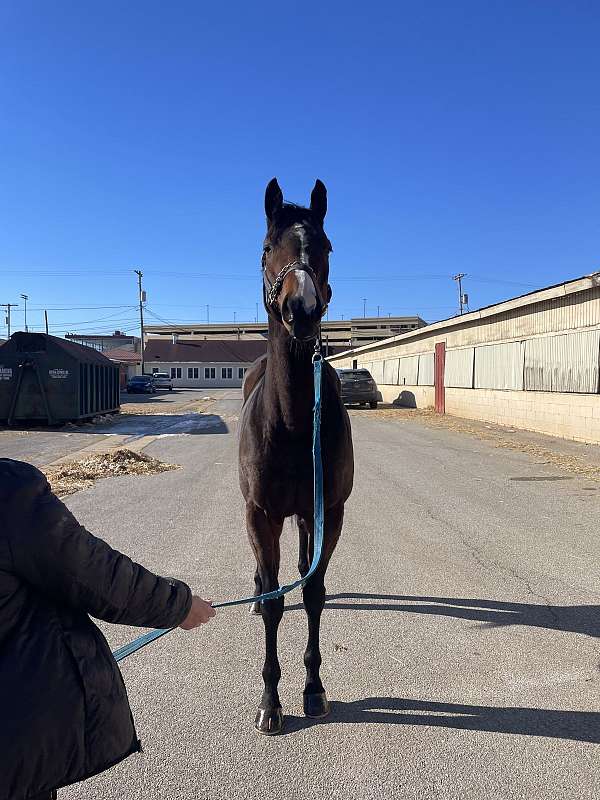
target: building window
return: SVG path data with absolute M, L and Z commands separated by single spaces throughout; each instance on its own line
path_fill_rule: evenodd
M 170 370 L 170 377 L 173 378 L 181 378 L 182 376 L 182 368 L 177 367 L 179 368 L 172 367 Z
M 176 368 L 172 367 L 170 370 L 170 375 L 171 379 L 175 378 L 176 376 Z
M 231 379 L 232 377 L 233 372 L 232 368 L 227 368 L 223 367 L 221 370 L 222 375 L 222 379 Z
M 155 374 L 159 372 L 159 368 L 157 367 L 153 367 L 152 370 L 152 374 Z
M 188 379 L 191 379 L 193 376 L 193 369 L 188 367 L 187 371 L 187 375 Z
M 198 379 L 199 375 L 199 371 L 198 368 L 194 368 L 188 367 L 187 371 L 187 375 L 188 379 Z
M 240 367 L 239 369 L 238 367 L 238 377 L 239 379 L 243 379 L 247 369 L 245 368 Z

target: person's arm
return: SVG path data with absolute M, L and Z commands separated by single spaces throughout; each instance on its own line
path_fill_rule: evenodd
M 15 573 L 37 589 L 59 601 L 84 610 L 93 616 L 112 623 L 165 628 L 184 625 L 188 628 L 195 627 L 215 613 L 201 598 L 193 598 L 190 588 L 183 582 L 157 576 L 88 532 L 51 491 L 45 479 L 37 470 L 30 469 L 28 479 L 37 483 L 30 502 L 19 503 L 17 518 L 8 521 L 11 531 L 9 538 Z

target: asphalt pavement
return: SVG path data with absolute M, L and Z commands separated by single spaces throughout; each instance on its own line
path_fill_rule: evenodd
M 262 621 L 241 608 L 223 609 L 209 625 L 191 634 L 176 630 L 121 664 L 144 751 L 105 773 L 59 793 L 69 800 L 129 800 L 145 798 L 294 800 L 302 798 L 462 798 L 598 798 L 600 737 L 600 545 L 598 539 L 599 484 L 514 450 L 500 449 L 463 433 L 374 417 L 365 412 L 352 417 L 357 469 L 342 536 L 328 573 L 328 600 L 322 627 L 323 680 L 334 707 L 331 716 L 318 722 L 302 716 L 306 619 L 297 594 L 288 596 L 280 631 L 281 697 L 286 717 L 284 734 L 273 738 L 259 737 L 252 725 L 260 695 L 263 648 Z M 180 577 L 206 598 L 220 600 L 252 591 L 253 558 L 245 537 L 243 504 L 238 485 L 235 425 L 239 402 L 231 392 L 210 406 L 214 426 L 157 439 L 144 451 L 183 468 L 157 475 L 108 479 L 66 499 L 68 506 L 90 530 L 160 574 Z M 297 544 L 294 530 L 285 524 L 281 580 L 296 577 Z M 133 638 L 140 630 L 101 625 L 114 648 Z

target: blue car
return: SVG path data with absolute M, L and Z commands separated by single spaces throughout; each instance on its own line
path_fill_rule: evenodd
M 126 388 L 127 393 L 149 393 L 151 394 L 156 392 L 156 388 L 154 380 L 151 375 L 137 375 L 129 379 Z

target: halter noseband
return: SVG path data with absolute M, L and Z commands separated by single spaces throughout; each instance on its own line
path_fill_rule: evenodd
M 322 307 L 321 317 L 326 313 L 328 304 L 324 301 L 318 286 L 316 275 L 310 266 L 303 262 L 296 260 L 285 265 L 280 271 L 273 282 L 271 283 L 267 275 L 265 262 L 263 256 L 262 272 L 263 270 L 263 297 L 266 310 L 281 314 L 276 304 L 286 276 L 293 270 L 300 270 L 306 272 L 311 278 L 317 295 Z

